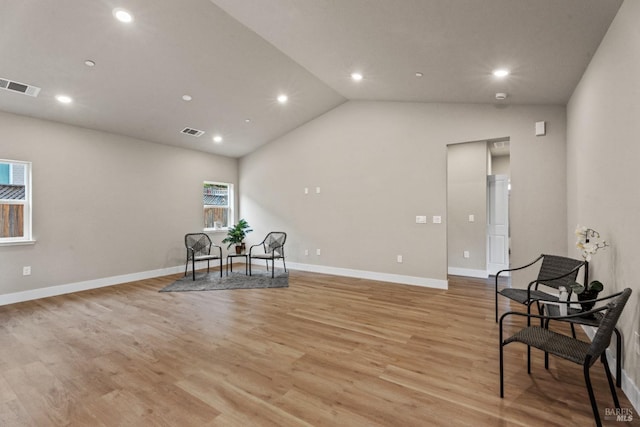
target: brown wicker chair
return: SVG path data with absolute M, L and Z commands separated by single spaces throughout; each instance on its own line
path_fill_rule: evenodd
M 210 263 L 211 260 L 219 260 L 220 266 L 220 275 L 222 278 L 222 248 L 212 243 L 210 237 L 204 233 L 190 233 L 185 235 L 185 243 L 187 255 L 187 258 L 185 266 L 185 275 L 186 277 L 189 261 L 191 261 L 192 265 L 193 280 L 195 281 L 195 262 L 207 261 L 207 273 L 209 273 Z M 212 253 L 211 252 L 213 248 L 218 249 Z
M 585 265 L 585 261 L 581 261 L 570 258 L 559 256 L 542 254 L 536 259 L 530 263 L 523 266 L 499 271 L 495 277 L 495 321 L 498 322 L 498 294 L 527 306 L 528 313 L 530 310 L 530 305 L 537 300 L 542 299 L 548 301 L 557 301 L 560 299 L 556 296 L 538 289 L 541 285 L 558 290 L 561 286 L 566 288 L 570 294 L 570 288 L 568 285 L 576 280 L 579 269 Z M 511 288 L 510 287 L 499 289 L 498 279 L 502 273 L 522 270 L 533 266 L 540 261 L 542 261 L 537 278 L 537 279 L 529 283 L 527 289 Z
M 597 427 L 602 426 L 590 378 L 589 368 L 600 358 L 604 366 L 615 407 L 620 410 L 620 406 L 608 364 L 605 351 L 609 345 L 613 331 L 625 305 L 631 294 L 631 289 L 627 288 L 621 292 L 599 300 L 602 301 L 609 300 L 606 305 L 581 313 L 563 316 L 546 316 L 517 312 L 507 312 L 500 317 L 500 397 L 504 398 L 504 346 L 513 342 L 520 342 L 527 345 L 529 350 L 531 346 L 543 351 L 583 366 L 583 371 L 592 409 Z M 598 325 L 598 329 L 591 343 L 584 342 L 575 338 L 557 333 L 540 326 L 528 326 L 506 339 L 503 339 L 503 326 L 505 318 L 509 316 L 525 316 L 530 324 L 530 318 L 536 318 L 545 323 L 549 320 L 568 320 L 578 317 L 601 313 L 606 310 Z M 531 374 L 530 352 L 528 352 L 528 373 Z
M 249 265 L 249 273 L 251 276 L 252 270 L 252 264 L 251 260 L 254 258 L 259 259 L 264 259 L 267 267 L 267 271 L 269 270 L 268 261 L 272 260 L 272 279 L 275 273 L 274 263 L 276 259 L 282 259 L 285 272 L 286 270 L 284 247 L 287 236 L 285 232 L 270 232 L 261 243 L 251 246 L 249 252 L 249 257 L 248 261 Z M 262 247 L 264 253 L 254 253 L 254 249 L 257 249 Z

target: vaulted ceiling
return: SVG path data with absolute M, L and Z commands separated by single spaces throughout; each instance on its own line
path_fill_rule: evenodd
M 623 0 L 383 0 L 55 0 L 0 0 L 0 78 L 42 88 L 37 97 L 0 89 L 0 110 L 238 158 L 348 100 L 525 104 L 566 104 Z M 124 8 L 134 16 L 128 24 L 114 19 L 115 8 Z M 491 71 L 501 67 L 511 71 L 507 78 L 497 79 Z M 200 138 L 180 133 L 186 127 L 204 131 Z M 62 93 L 73 100 L 63 105 L 55 99 Z M 495 101 L 497 92 L 508 94 L 505 101 Z M 351 80 L 352 72 L 362 73 L 362 81 Z M 286 93 L 288 101 L 281 105 L 276 97 Z M 221 136 L 222 142 L 213 142 L 213 136 Z

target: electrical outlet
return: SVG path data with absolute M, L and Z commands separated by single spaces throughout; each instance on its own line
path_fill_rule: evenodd
M 316 187 L 316 194 L 320 194 L 321 192 L 321 191 L 320 187 Z
M 463 253 L 463 257 L 468 259 L 469 257 L 470 259 L 470 252 L 468 251 L 464 251 Z
M 27 276 L 31 275 L 31 267 L 29 266 L 24 266 L 23 269 L 23 276 Z
M 403 262 L 403 258 L 402 255 L 397 255 L 397 263 L 401 263 Z
M 470 214 L 468 217 L 468 221 L 471 222 L 475 222 L 475 216 L 474 214 Z
M 321 250 L 319 249 L 316 250 L 316 255 L 319 256 L 321 255 Z
M 309 189 L 310 188 L 306 187 L 304 189 L 304 194 L 309 194 Z

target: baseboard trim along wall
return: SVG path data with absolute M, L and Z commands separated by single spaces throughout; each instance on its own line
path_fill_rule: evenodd
M 287 263 L 287 267 L 296 270 L 312 272 L 349 277 L 396 283 L 442 289 L 448 289 L 448 280 L 443 280 L 393 274 L 343 268 L 299 263 Z
M 177 266 L 167 268 L 136 273 L 122 275 L 103 278 L 79 282 L 36 289 L 1 295 L 0 296 L 0 306 L 49 297 L 87 290 L 110 286 L 173 274 L 179 273 L 184 271 L 184 266 Z
M 468 277 L 481 278 L 485 279 L 489 277 L 489 274 L 487 270 L 481 270 L 471 269 L 452 267 L 448 267 L 448 274 L 453 275 Z
M 0 306 L 66 294 L 115 285 L 141 280 L 169 275 L 183 272 L 184 266 L 175 266 L 166 268 L 122 275 L 48 287 L 0 295 Z M 410 276 L 374 272 L 333 267 L 295 263 L 288 263 L 288 268 L 304 271 L 381 281 L 442 289 L 448 289 L 448 281 Z M 265 265 L 260 260 L 259 264 Z M 254 265 L 259 263 L 255 260 Z

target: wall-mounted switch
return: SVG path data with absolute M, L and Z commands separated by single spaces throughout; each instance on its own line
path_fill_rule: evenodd
M 403 262 L 403 258 L 402 255 L 397 255 L 397 263 L 401 263 Z
M 468 217 L 469 222 L 475 222 L 475 216 L 472 214 L 471 213 Z
M 469 257 L 470 259 L 470 252 L 468 251 L 464 251 L 463 253 L 463 257 L 468 259 Z
M 316 255 L 319 256 L 321 255 L 321 250 L 319 249 L 316 250 Z
M 321 190 L 320 187 L 316 187 L 316 194 L 320 194 Z
M 421 224 L 426 224 L 427 222 L 427 217 L 425 216 L 416 216 L 416 223 Z
M 309 194 L 309 189 L 310 188 L 306 187 L 304 189 L 304 194 Z
M 31 275 L 31 267 L 29 266 L 24 266 L 23 269 L 23 276 L 27 276 Z
M 433 216 L 432 221 L 435 224 L 439 224 L 443 221 L 442 220 L 441 216 Z

